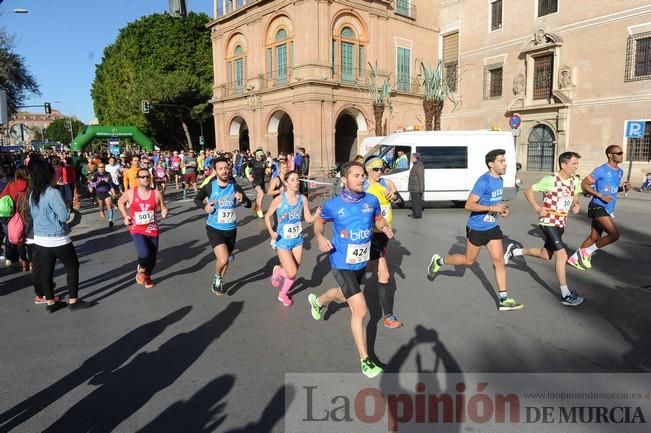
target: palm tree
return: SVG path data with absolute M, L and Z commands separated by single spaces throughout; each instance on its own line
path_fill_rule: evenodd
M 375 132 L 376 136 L 383 136 L 382 125 L 383 114 L 385 107 L 390 106 L 390 92 L 391 94 L 388 78 L 385 78 L 383 83 L 379 85 L 379 78 L 377 74 L 377 61 L 374 68 L 369 62 L 370 72 L 368 79 L 368 91 L 372 101 L 373 111 L 375 122 Z
M 430 65 L 426 67 L 422 60 L 420 64 L 423 92 L 423 106 L 425 117 L 425 129 L 429 131 L 434 130 L 440 130 L 441 126 L 441 116 L 446 98 L 456 105 L 456 101 L 453 98 L 453 91 L 449 81 L 457 78 L 450 74 L 445 74 L 445 68 L 442 60 L 439 60 L 435 68 Z

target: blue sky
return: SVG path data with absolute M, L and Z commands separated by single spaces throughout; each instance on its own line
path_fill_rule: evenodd
M 74 115 L 85 123 L 95 118 L 90 92 L 95 73 L 95 65 L 101 62 L 104 48 L 115 41 L 120 29 L 143 16 L 167 11 L 168 0 L 4 0 L 0 5 L 0 26 L 14 37 L 14 50 L 22 55 L 29 70 L 35 77 L 40 87 L 41 96 L 29 98 L 26 104 L 40 104 L 50 101 L 53 108 L 67 115 Z M 203 12 L 212 17 L 213 0 L 187 0 L 188 11 Z M 27 14 L 13 14 L 15 7 L 29 10 Z

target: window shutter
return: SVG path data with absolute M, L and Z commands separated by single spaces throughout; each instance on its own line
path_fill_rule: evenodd
M 273 52 L 272 48 L 268 48 L 267 51 L 267 56 L 266 60 L 267 66 L 267 79 L 272 79 L 273 77 Z

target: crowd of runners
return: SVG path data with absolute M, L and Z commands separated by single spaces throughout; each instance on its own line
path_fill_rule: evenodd
M 82 196 L 98 209 L 99 216 L 113 226 L 116 205 L 132 236 L 137 256 L 135 282 L 148 288 L 155 287 L 154 271 L 159 243 L 159 219 L 168 216 L 165 190 L 174 187 L 185 200 L 192 194 L 194 203 L 206 214 L 206 236 L 216 259 L 210 290 L 219 297 L 225 293 L 226 273 L 237 243 L 237 207 L 251 207 L 254 217 L 263 218 L 279 263 L 273 269 L 269 284 L 278 289 L 277 300 L 287 307 L 293 306 L 291 289 L 301 271 L 305 227 L 302 221 L 312 225 L 319 250 L 328 254 L 336 286 L 318 295 L 309 293 L 306 300 L 313 319 L 320 320 L 324 308 L 331 302 L 347 303 L 351 312 L 351 331 L 363 373 L 370 378 L 382 373 L 382 367 L 368 355 L 364 324 L 368 306 L 361 286 L 375 280 L 385 328 L 395 329 L 403 325 L 395 313 L 389 286 L 391 273 L 386 258 L 394 234 L 391 226 L 393 218 L 392 203 L 398 196 L 395 185 L 383 176 L 387 164 L 379 158 L 360 159 L 342 164 L 340 171 L 341 193 L 311 211 L 308 200 L 309 155 L 301 148 L 295 155 L 282 153 L 274 158 L 260 148 L 252 153 L 205 151 L 161 152 L 109 155 L 33 154 L 12 156 L 0 164 L 0 222 L 3 228 L 4 260 L 7 267 L 18 265 L 26 272 L 31 272 L 36 304 L 44 304 L 50 313 L 65 307 L 75 311 L 90 305 L 78 297 L 79 261 L 70 236 L 70 226 Z M 591 269 L 591 256 L 620 237 L 613 216 L 619 192 L 631 189 L 623 179 L 621 146 L 613 145 L 605 149 L 607 161 L 581 180 L 576 175 L 581 155 L 566 151 L 558 157 L 558 171 L 539 180 L 524 192 L 537 217 L 544 244 L 537 247 L 525 247 L 511 243 L 504 248 L 499 219 L 509 217 L 510 208 L 502 199 L 503 176 L 508 163 L 503 149 L 495 149 L 485 155 L 486 172 L 476 182 L 467 199 L 466 246 L 464 254 L 433 255 L 427 267 L 427 277 L 433 281 L 442 266 L 470 266 L 476 261 L 482 246 L 486 246 L 494 267 L 499 311 L 510 311 L 524 308 L 508 290 L 505 264 L 521 255 L 554 261 L 562 305 L 577 307 L 585 300 L 567 285 L 566 263 L 580 270 Z M 578 249 L 568 257 L 562 236 L 570 215 L 579 213 L 579 194 L 592 195 L 587 214 L 592 222 L 590 233 Z M 54 294 L 53 272 L 57 258 L 64 265 L 67 276 L 67 303 Z M 273 198 L 266 211 L 262 206 L 265 193 Z M 255 197 L 248 197 L 242 186 L 249 184 Z M 325 226 L 330 222 L 332 237 L 326 237 Z

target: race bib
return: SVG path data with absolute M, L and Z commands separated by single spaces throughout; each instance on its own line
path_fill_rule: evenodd
M 236 218 L 236 211 L 233 209 L 219 209 L 218 214 L 218 223 L 225 224 L 231 223 L 235 222 Z
M 135 215 L 135 224 L 138 225 L 148 225 L 154 222 L 155 220 L 155 211 L 151 210 L 147 211 L 145 211 L 135 212 L 134 217 Z
M 484 215 L 483 221 L 489 223 L 494 223 L 496 220 L 495 216 L 493 214 L 489 213 L 488 213 Z
M 386 219 L 388 216 L 391 210 L 391 205 L 389 204 L 385 204 L 387 205 L 381 205 L 381 213 L 382 217 Z
M 370 248 L 371 242 L 368 242 L 364 244 L 349 244 L 347 249 L 346 262 L 348 264 L 357 264 L 369 261 L 370 257 Z
M 293 239 L 297 238 L 301 235 L 302 231 L 302 226 L 301 222 L 296 222 L 298 223 L 290 224 L 285 224 L 283 230 L 283 237 L 286 239 Z
M 557 206 L 557 212 L 565 214 L 569 213 L 570 210 L 572 205 L 573 199 L 571 196 L 569 197 L 563 197 L 558 201 Z

